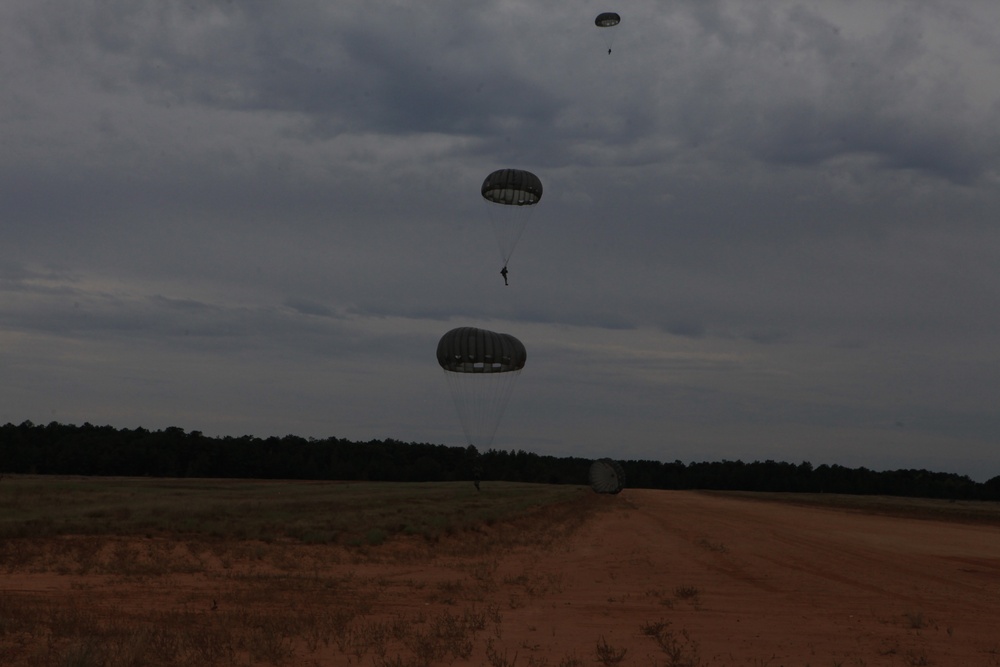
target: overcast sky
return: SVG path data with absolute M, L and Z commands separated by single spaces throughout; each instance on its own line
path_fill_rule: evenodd
M 212 435 L 335 437 L 466 444 L 435 350 L 439 337 L 454 326 L 475 326 L 516 335 L 529 354 L 492 446 L 544 454 L 689 461 L 743 459 L 954 471 L 982 481 L 1000 473 L 1000 9 L 997 2 L 637 0 L 616 7 L 594 2 L 271 0 L 6 0 L 0 14 L 0 423 L 30 421 L 196 430 Z M 479 189 L 487 173 L 507 166 L 534 171 L 546 188 L 510 261 L 510 286 L 503 285 L 500 256 Z M 617 28 L 596 29 L 595 14 L 613 9 L 623 17 Z

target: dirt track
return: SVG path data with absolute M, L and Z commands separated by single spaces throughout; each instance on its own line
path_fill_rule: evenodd
M 540 642 L 572 646 L 571 636 L 580 637 L 580 654 L 601 634 L 612 644 L 629 648 L 624 663 L 650 664 L 647 654 L 659 664 L 670 664 L 659 648 L 639 631 L 640 625 L 663 618 L 675 632 L 686 629 L 705 665 L 1000 665 L 1000 532 L 999 528 L 869 515 L 680 492 L 629 490 L 620 497 L 621 510 L 601 516 L 567 551 L 539 564 L 544 568 L 560 568 L 568 577 L 564 592 L 534 612 Z
M 85 569 L 64 559 L 0 571 L 0 618 L 0 664 L 32 665 L 53 664 L 169 664 L 400 665 L 441 664 L 566 666 L 602 664 L 599 643 L 607 665 L 624 650 L 621 665 L 818 667 L 896 665 L 1000 665 L 1000 527 L 882 516 L 686 492 L 628 490 L 618 496 L 597 498 L 607 506 L 570 536 L 546 544 L 475 552 L 470 557 L 417 541 L 385 544 L 364 558 L 336 546 L 161 542 L 139 539 L 105 542 Z M 480 614 L 481 627 L 463 630 L 468 651 L 429 658 L 428 641 L 443 642 L 467 613 Z M 120 645 L 100 662 L 71 661 L 98 631 L 100 642 Z M 151 636 L 134 628 L 161 627 L 155 641 L 176 651 L 177 660 L 156 660 Z M 72 627 L 61 639 L 37 631 L 57 622 Z M 13 617 L 37 616 L 34 629 Z M 384 633 L 391 623 L 398 630 L 395 640 Z
M 704 665 L 1000 665 L 1000 528 L 870 515 L 681 492 L 629 490 L 617 499 L 620 509 L 602 515 L 562 553 L 554 553 L 537 564 L 539 569 L 561 571 L 565 575 L 563 592 L 510 619 L 529 629 L 527 642 L 558 647 L 555 654 L 584 653 L 603 634 L 608 644 L 629 649 L 622 664 L 672 664 L 665 654 L 640 628 L 660 619 L 668 622 L 682 654 L 699 656 Z

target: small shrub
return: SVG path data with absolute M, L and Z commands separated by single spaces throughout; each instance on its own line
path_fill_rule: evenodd
M 619 649 L 607 643 L 603 635 L 597 643 L 596 648 L 597 660 L 606 667 L 613 665 L 617 665 L 621 663 L 627 653 L 627 649 Z
M 686 630 L 676 633 L 668 629 L 669 623 L 664 621 L 644 623 L 640 628 L 644 635 L 653 637 L 667 660 L 666 667 L 698 667 L 701 663 L 698 651 L 698 645 L 690 636 Z
M 669 625 L 669 622 L 661 620 L 656 622 L 648 622 L 641 625 L 640 629 L 642 633 L 647 636 L 656 637 L 660 636 Z
M 513 658 L 509 659 L 505 648 L 502 653 L 497 650 L 492 639 L 488 639 L 486 645 L 486 650 L 487 658 L 491 667 L 514 667 L 517 660 L 517 654 L 515 651 Z
M 715 543 L 711 542 L 705 538 L 702 538 L 698 543 L 699 546 L 707 550 L 722 553 L 727 553 L 728 551 L 727 547 L 721 543 Z
M 679 586 L 674 589 L 674 594 L 678 599 L 685 600 L 691 600 L 699 596 L 699 591 L 696 587 L 690 586 Z

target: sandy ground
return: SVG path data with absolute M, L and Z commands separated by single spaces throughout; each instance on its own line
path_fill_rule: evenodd
M 1000 529 L 731 499 L 696 493 L 631 490 L 621 496 L 621 510 L 600 516 L 565 553 L 552 555 L 537 566 L 567 573 L 565 590 L 519 615 L 523 629 L 537 627 L 538 643 L 581 651 L 602 634 L 610 644 L 629 648 L 624 661 L 633 664 L 672 664 L 654 640 L 643 642 L 640 627 L 662 618 L 678 636 L 685 630 L 704 665 L 1000 665 Z
M 7 611 L 26 599 L 88 606 L 141 624 L 155 609 L 210 625 L 226 614 L 233 622 L 274 624 L 274 617 L 294 617 L 301 627 L 313 627 L 312 634 L 277 630 L 281 650 L 240 650 L 215 656 L 203 651 L 205 664 L 378 665 L 432 664 L 517 665 L 620 665 L 751 665 L 755 666 L 1000 665 L 1000 527 L 882 516 L 686 492 L 631 490 L 599 501 L 610 506 L 565 539 L 462 556 L 388 544 L 373 561 L 347 557 L 335 547 L 298 547 L 283 556 L 299 565 L 276 565 L 272 554 L 201 553 L 193 571 L 123 576 L 9 569 L 0 576 Z M 442 636 L 442 622 L 472 613 L 483 622 L 467 635 L 468 650 L 421 662 L 417 637 Z M 8 618 L 7 632 L 0 636 L 0 664 L 70 663 L 50 646 L 45 653 Z M 317 624 L 314 618 L 348 608 L 360 610 L 351 617 L 352 639 L 330 638 L 336 623 Z M 363 645 L 364 628 L 387 627 L 393 618 L 410 629 L 376 647 Z M 137 547 L 106 547 L 125 559 L 135 557 Z M 264 608 L 277 616 L 251 616 Z M 187 652 L 185 664 L 200 662 Z

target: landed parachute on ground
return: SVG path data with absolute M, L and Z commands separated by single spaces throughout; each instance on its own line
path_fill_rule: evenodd
M 625 472 L 619 463 L 607 458 L 593 461 L 589 471 L 589 482 L 592 489 L 597 493 L 614 494 L 621 492 L 625 484 Z
M 503 264 L 505 267 L 525 227 L 530 213 L 542 197 L 543 188 L 540 179 L 534 174 L 528 171 L 517 169 L 500 169 L 489 174 L 484 181 L 481 188 L 482 197 L 487 203 L 491 221 L 500 251 Z
M 510 396 L 515 381 L 526 363 L 526 351 L 524 345 L 514 336 L 471 327 L 460 327 L 447 332 L 438 342 L 437 359 L 445 374 L 468 444 L 483 447 L 490 446 Z

